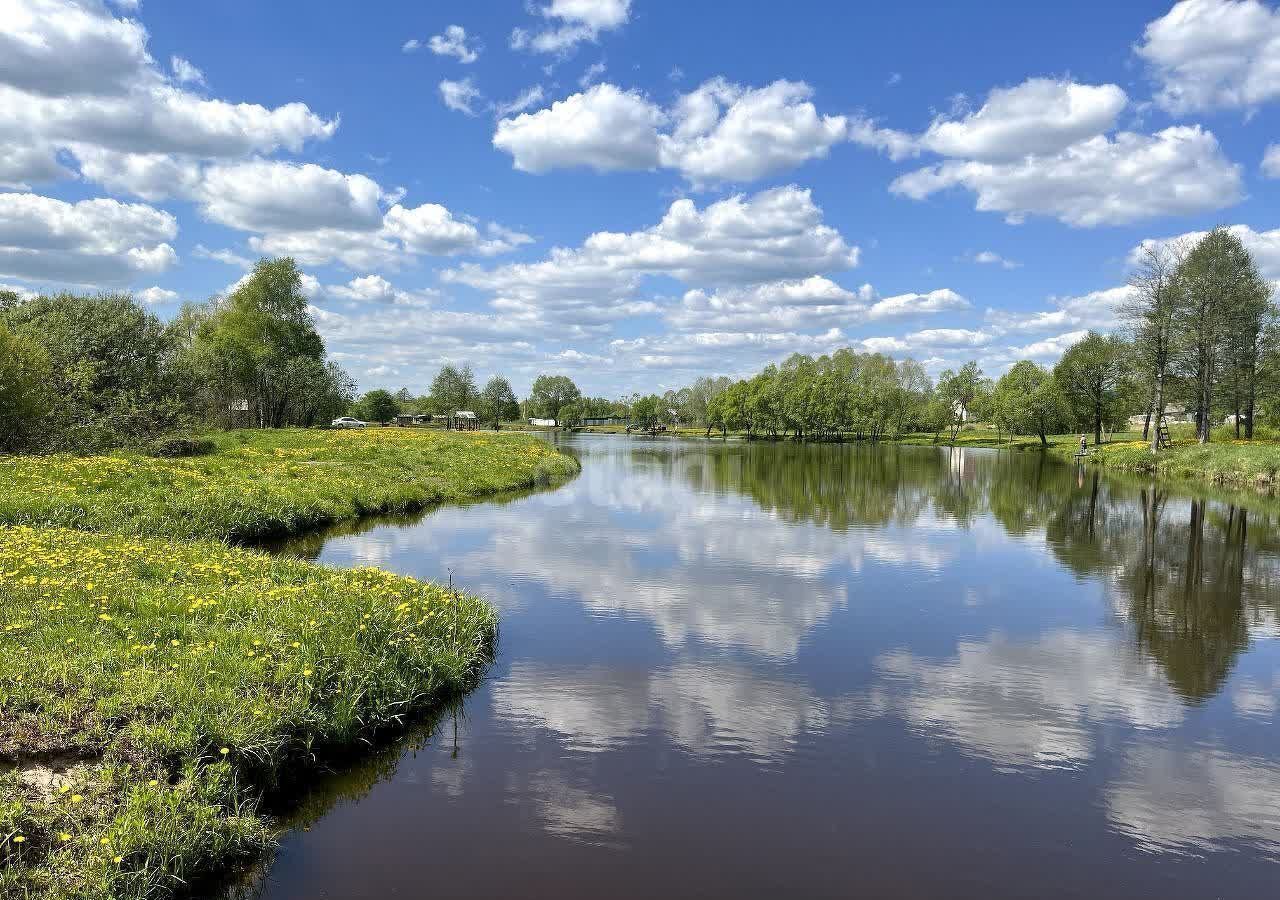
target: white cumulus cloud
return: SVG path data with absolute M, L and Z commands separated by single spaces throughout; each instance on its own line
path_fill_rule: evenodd
M 176 254 L 170 243 L 179 231 L 173 215 L 143 204 L 128 204 L 110 199 L 90 199 L 73 203 L 29 193 L 0 193 L 0 274 L 31 281 L 94 285 L 126 285 L 139 275 L 160 273 L 176 262 Z
M 1148 23 L 1136 52 L 1148 65 L 1158 87 L 1156 102 L 1168 111 L 1180 115 L 1222 108 L 1252 108 L 1280 99 L 1280 10 L 1256 0 L 1181 0 L 1163 17 Z
M 1002 212 L 1009 221 L 1017 223 L 1029 215 L 1049 215 L 1077 228 L 1125 224 L 1156 216 L 1198 213 L 1231 205 L 1243 197 L 1240 168 L 1225 158 L 1214 135 L 1198 126 L 1171 127 L 1150 136 L 1124 131 L 1111 138 L 1100 134 L 1052 154 L 1002 162 L 951 160 L 902 175 L 891 184 L 891 191 L 918 200 L 948 188 L 962 187 L 975 193 L 978 210 Z
M 183 85 L 203 83 L 203 76 L 190 62 L 176 55 L 170 59 L 171 74 L 162 71 L 147 51 L 148 32 L 136 20 L 118 18 L 100 3 L 69 0 L 0 0 L 0 127 L 0 182 L 11 186 L 47 182 L 70 174 L 57 160 L 57 151 L 69 151 L 80 164 L 85 178 L 150 199 L 180 193 L 186 175 L 200 161 L 228 159 L 283 149 L 299 153 L 307 141 L 328 139 L 339 122 L 321 117 L 299 102 L 274 107 L 205 97 L 187 90 Z M 170 186 L 162 182 L 166 174 L 178 180 Z
M 1090 292 L 1082 295 L 1049 299 L 1049 309 L 1029 312 L 1014 312 L 989 308 L 986 312 L 986 320 L 1001 333 L 1037 333 L 1064 329 L 1110 331 L 1119 325 L 1118 310 L 1131 296 L 1131 289 L 1127 285 Z
M 538 318 L 550 315 L 562 320 L 601 326 L 615 318 L 657 312 L 655 304 L 637 297 L 640 279 L 647 275 L 669 276 L 693 285 L 733 285 L 806 278 L 812 274 L 848 268 L 857 264 L 859 249 L 848 245 L 837 231 L 822 222 L 822 213 L 807 190 L 789 186 L 745 196 L 733 196 L 700 208 L 690 199 L 675 200 L 657 225 L 639 232 L 598 232 L 590 235 L 578 249 L 555 248 L 543 262 L 513 264 L 489 270 L 469 264 L 442 274 L 446 281 L 460 282 L 492 293 L 491 305 L 515 315 Z
M 792 168 L 808 159 L 825 157 L 832 145 L 845 139 L 849 124 L 844 116 L 820 116 L 810 99 L 814 91 L 805 83 L 779 80 L 763 88 L 749 89 L 716 77 L 680 98 L 671 113 L 675 126 L 671 133 L 660 137 L 660 158 L 663 165 L 677 170 L 692 181 L 750 181 L 776 171 Z
M 874 303 L 868 310 L 868 319 L 875 320 L 897 318 L 968 309 L 971 305 L 967 299 L 950 289 L 943 288 L 926 293 L 908 293 L 885 298 Z
M 5 25 L 0 31 L 0 81 L 24 91 L 50 97 L 78 94 L 102 96 L 127 92 L 135 83 L 138 75 L 151 62 L 146 50 L 147 36 L 145 28 L 134 20 L 113 18 L 94 3 L 78 3 L 71 0 L 0 0 L 0 19 Z
M 540 29 L 516 28 L 509 41 L 513 49 L 528 49 L 539 53 L 567 54 L 582 42 L 596 42 L 602 32 L 619 29 L 629 21 L 631 0 L 553 0 L 545 6 L 535 7 L 533 11 L 551 24 Z
M 145 304 L 156 306 L 172 303 L 178 299 L 180 295 L 174 291 L 155 286 L 135 292 L 134 296 Z
M 474 63 L 479 57 L 478 50 L 467 45 L 467 34 L 464 28 L 458 25 L 449 25 L 442 34 L 433 35 L 427 42 L 429 49 L 436 55 L 456 57 L 461 63 L 466 64 Z
M 206 171 L 198 191 L 206 218 L 234 228 L 259 232 L 325 229 L 374 230 L 382 224 L 382 212 L 379 206 L 383 190 L 367 176 L 346 174 L 314 164 L 300 164 L 277 161 L 256 160 L 248 162 L 213 166 Z
M 1125 92 L 1116 85 L 1084 85 L 1065 80 L 1032 78 L 1015 87 L 991 91 L 982 107 L 977 111 L 961 118 L 937 118 L 920 139 L 923 146 L 943 156 L 988 161 L 1016 160 L 1029 154 L 1054 154 L 1080 141 L 1110 131 L 1128 101 Z
M 622 90 L 612 84 L 599 84 L 538 111 L 499 120 L 493 139 L 494 147 L 512 155 L 515 168 L 538 175 L 558 168 L 588 167 L 600 172 L 655 168 L 659 161 L 658 126 L 666 120 L 663 112 L 640 93 Z
M 678 98 L 669 109 L 662 108 L 643 94 L 600 83 L 540 110 L 498 121 L 493 146 L 512 155 L 516 169 L 540 174 L 555 169 L 582 166 L 601 171 L 673 169 L 695 184 L 750 181 L 827 155 L 833 145 L 849 139 L 882 149 L 895 159 L 915 151 L 909 136 L 843 116 L 820 115 L 812 101 L 813 89 L 805 83 L 780 80 L 759 88 L 751 88 L 716 77 Z
M 971 257 L 972 261 L 978 264 L 985 265 L 997 265 L 1005 269 L 1014 269 L 1020 267 L 1020 263 L 1008 259 L 993 251 L 985 250 L 976 253 Z
M 771 329 L 827 328 L 860 320 L 865 317 L 871 293 L 869 285 L 859 292 L 850 291 L 821 275 L 807 278 L 777 281 L 744 287 L 732 287 L 714 291 L 695 289 L 685 292 L 679 305 L 668 312 L 666 318 L 671 325 L 682 330 L 711 331 L 759 331 Z

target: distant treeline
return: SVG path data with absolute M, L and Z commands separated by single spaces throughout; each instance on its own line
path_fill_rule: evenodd
M 632 403 L 642 418 L 778 438 L 873 438 L 906 432 L 954 433 L 967 421 L 978 420 L 1015 434 L 1045 436 L 1070 431 L 1091 432 L 1097 442 L 1105 431 L 1124 427 L 1130 417 L 1142 416 L 1144 434 L 1155 444 L 1158 423 L 1169 415 L 1195 422 L 1198 439 L 1207 443 L 1215 424 L 1226 421 L 1236 438 L 1254 438 L 1256 422 L 1280 426 L 1280 343 L 1272 285 L 1262 275 L 1241 240 L 1221 227 L 1194 243 L 1153 243 L 1145 246 L 1118 324 L 1124 327 L 1110 337 L 1091 332 L 1068 349 L 1051 371 L 1030 360 L 1018 361 L 997 380 L 986 378 L 975 361 L 943 372 L 934 382 L 919 363 L 845 349 L 815 358 L 798 353 L 746 380 L 700 379 L 686 389 Z
M 1115 334 L 1087 333 L 1049 370 L 1028 359 L 1017 362 L 997 380 L 989 379 L 974 361 L 931 378 L 919 362 L 845 348 L 817 358 L 797 353 L 747 379 L 703 378 L 678 391 L 613 399 L 587 396 L 564 374 L 540 374 L 522 402 L 506 378 L 498 374 L 479 387 L 470 366 L 443 365 L 426 392 L 373 390 L 356 400 L 354 380 L 329 359 L 308 310 L 300 274 L 292 259 L 262 260 L 234 291 L 200 305 L 186 304 L 167 325 L 127 295 L 21 297 L 0 291 L 0 450 L 63 449 L 81 451 L 137 443 L 185 426 L 315 426 L 347 412 L 369 422 L 389 422 L 401 413 L 448 416 L 467 409 L 490 424 L 537 416 L 570 427 L 591 419 L 614 418 L 641 429 L 675 425 L 774 438 L 873 440 L 906 432 L 955 433 L 966 421 L 984 421 L 1010 433 L 1040 436 L 1078 430 L 1100 436 L 1139 415 L 1154 446 L 1160 421 L 1170 414 L 1195 422 L 1199 440 L 1208 441 L 1215 424 L 1228 420 L 1236 437 L 1253 438 L 1256 423 L 1280 424 L 1280 344 L 1272 284 L 1262 277 L 1246 247 L 1228 229 L 1218 228 L 1195 242 L 1146 244 Z

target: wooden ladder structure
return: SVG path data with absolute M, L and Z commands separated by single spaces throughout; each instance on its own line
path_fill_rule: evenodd
M 1167 424 L 1162 418 L 1157 429 L 1157 449 L 1167 449 L 1171 447 L 1172 443 Z

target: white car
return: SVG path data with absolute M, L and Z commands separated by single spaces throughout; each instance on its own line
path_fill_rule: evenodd
M 367 423 L 348 416 L 332 419 L 331 426 L 335 428 L 362 428 L 367 427 Z

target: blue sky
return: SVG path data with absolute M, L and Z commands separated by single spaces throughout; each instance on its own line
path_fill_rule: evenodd
M 544 0 L 472 4 L 369 2 L 355 12 L 299 3 L 0 0 L 0 96 L 0 282 L 21 291 L 95 287 L 132 290 L 162 315 L 230 288 L 258 256 L 290 253 L 300 260 L 321 333 L 361 386 L 424 389 L 441 362 L 471 362 L 480 377 L 502 371 L 522 392 L 539 372 L 566 372 L 593 395 L 675 388 L 702 374 L 744 375 L 797 350 L 816 354 L 844 346 L 918 358 L 933 372 L 975 357 L 993 376 L 1024 356 L 1048 365 L 1087 328 L 1113 329 L 1135 246 L 1223 225 L 1236 226 L 1269 278 L 1280 281 L 1280 9 L 1258 0 L 1188 0 L 1182 3 L 972 4 L 693 4 L 644 0 Z

